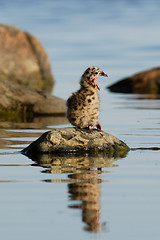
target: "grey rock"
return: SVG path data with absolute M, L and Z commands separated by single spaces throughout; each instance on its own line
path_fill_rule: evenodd
M 89 131 L 90 130 L 72 127 L 70 128 L 62 128 L 54 129 L 51 131 L 46 132 L 42 135 L 35 141 L 31 143 L 31 144 L 21 152 L 30 157 L 37 156 L 37 154 L 45 154 L 43 153 L 51 154 L 49 153 L 60 155 L 64 155 L 67 153 L 80 154 L 84 154 L 84 153 L 96 155 L 100 153 L 107 154 L 111 156 L 118 154 L 120 155 L 124 155 L 129 151 L 129 147 L 125 143 L 113 136 L 105 132 L 96 130 Z
M 20 114 L 25 115 L 46 115 L 61 114 L 65 114 L 66 110 L 65 101 L 57 97 L 49 95 L 50 94 L 39 92 L 37 91 L 13 82 L 5 79 L 0 78 L 0 114 L 2 115 L 7 114 L 8 116 L 11 115 L 15 114 L 16 115 Z

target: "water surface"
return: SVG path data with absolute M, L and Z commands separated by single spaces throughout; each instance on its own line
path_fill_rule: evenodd
M 160 193 L 159 189 L 160 179 L 160 151 L 142 150 L 130 151 L 126 157 L 119 159 L 93 159 L 85 157 L 74 159 L 54 159 L 52 165 L 45 165 L 34 161 L 19 153 L 23 148 L 36 139 L 44 132 L 55 127 L 66 127 L 70 126 L 65 117 L 48 117 L 46 118 L 35 118 L 30 122 L 10 122 L 5 119 L 0 119 L 0 210 L 1 214 L 0 221 L 0 231 L 2 239 L 42 239 L 46 238 L 65 239 L 151 239 L 158 240 L 160 236 Z M 56 82 L 53 92 L 54 95 L 67 99 L 71 93 L 79 87 L 78 83 L 81 75 L 86 68 L 91 65 L 96 65 L 102 68 L 110 77 L 109 79 L 99 78 L 99 84 L 104 90 L 100 92 L 101 106 L 100 120 L 103 130 L 112 134 L 125 142 L 132 148 L 142 148 L 160 147 L 160 122 L 159 118 L 160 102 L 159 97 L 144 95 L 118 94 L 110 93 L 105 87 L 124 77 L 159 65 L 160 51 L 160 17 L 159 12 L 160 2 L 155 0 L 151 1 L 134 1 L 128 0 L 118 1 L 93 1 L 89 0 L 47 1 L 2 1 L 0 3 L 0 22 L 16 26 L 37 36 L 47 51 L 50 58 L 52 69 Z M 102 166 L 102 170 L 96 169 Z

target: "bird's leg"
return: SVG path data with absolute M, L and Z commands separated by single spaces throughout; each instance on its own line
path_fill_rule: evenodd
M 99 91 L 104 89 L 101 88 L 101 87 L 96 84 L 96 86 Z
M 101 130 L 101 125 L 98 121 L 96 126 L 97 128 L 97 129 Z
M 96 128 L 100 130 L 101 130 L 101 125 L 98 121 L 97 124 L 94 126 L 93 125 L 89 126 L 88 127 L 89 130 L 93 130 L 94 127 L 98 127 Z

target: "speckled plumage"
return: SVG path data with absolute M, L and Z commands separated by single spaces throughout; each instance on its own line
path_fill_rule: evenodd
M 98 94 L 97 89 L 100 90 L 101 89 L 97 84 L 97 78 L 100 76 L 104 76 L 108 77 L 102 70 L 96 67 L 89 67 L 84 73 L 81 78 L 80 83 L 81 87 L 80 88 L 77 92 L 73 93 L 71 97 L 67 100 L 67 117 L 71 124 L 78 127 L 85 128 L 93 129 L 95 126 L 100 129 L 101 129 L 101 125 L 98 121 L 99 113 L 99 98 Z

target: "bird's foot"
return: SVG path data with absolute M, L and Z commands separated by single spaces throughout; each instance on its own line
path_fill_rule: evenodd
M 89 131 L 90 130 L 93 130 L 94 127 L 97 127 L 98 130 L 101 130 L 101 125 L 98 121 L 97 124 L 98 125 L 92 126 L 94 125 L 88 126 Z
M 89 131 L 90 130 L 93 130 L 94 126 L 88 126 Z

